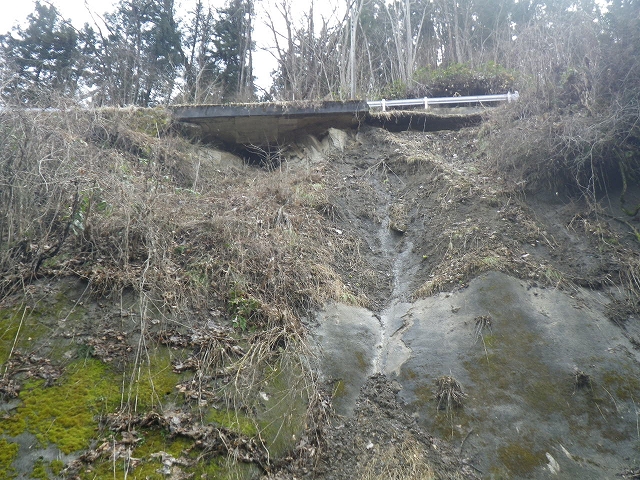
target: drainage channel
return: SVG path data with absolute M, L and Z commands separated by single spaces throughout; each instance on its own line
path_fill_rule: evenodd
M 411 254 L 413 247 L 413 243 L 409 241 L 401 234 L 393 231 L 390 227 L 389 204 L 379 232 L 379 238 L 382 255 L 394 255 L 390 260 L 390 265 L 392 286 L 390 300 L 388 304 L 378 317 L 380 325 L 379 340 L 374 361 L 374 373 L 393 374 L 398 375 L 401 365 L 410 358 L 411 350 L 401 341 L 402 333 L 409 326 L 405 321 L 406 315 L 411 305 L 408 298 L 411 279 L 418 265 L 411 265 Z

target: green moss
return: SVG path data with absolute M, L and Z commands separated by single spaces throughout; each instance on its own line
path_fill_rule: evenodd
M 492 349 L 496 347 L 498 343 L 497 337 L 495 335 L 491 334 L 483 334 L 480 339 L 479 341 L 488 349 Z
M 546 462 L 544 452 L 561 439 L 551 436 L 569 433 L 576 443 L 588 448 L 594 448 L 594 436 L 607 439 L 595 448 L 614 448 L 615 444 L 634 435 L 635 422 L 629 422 L 616 412 L 620 401 L 630 404 L 640 388 L 640 383 L 636 377 L 637 367 L 630 361 L 600 373 L 591 371 L 592 386 L 588 388 L 577 388 L 572 370 L 568 366 L 564 369 L 548 361 L 544 335 L 539 334 L 538 322 L 518 308 L 508 309 L 520 301 L 507 289 L 485 289 L 477 304 L 493 314 L 492 330 L 473 343 L 473 354 L 463 364 L 470 382 L 465 391 L 469 395 L 468 404 L 476 417 L 475 424 L 479 420 L 493 435 L 499 435 L 496 466 L 491 472 L 495 478 L 527 477 Z M 526 411 L 529 421 L 554 422 L 558 428 L 549 431 L 542 427 L 533 435 L 505 433 L 499 425 L 486 424 L 482 418 L 487 418 L 497 406 L 514 404 Z M 611 365 L 609 358 L 582 358 L 578 365 Z M 438 428 L 437 419 L 430 419 L 434 432 L 445 434 L 446 421 Z M 491 312 L 491 304 L 506 306 Z M 558 278 L 552 271 L 547 277 L 557 282 Z M 463 423 L 456 419 L 455 425 Z
M 370 363 L 367 357 L 366 353 L 361 350 L 357 350 L 354 352 L 355 359 L 357 363 L 357 367 L 359 371 L 365 371 L 370 367 Z
M 264 441 L 271 456 L 276 458 L 283 455 L 295 446 L 296 439 L 300 437 L 306 426 L 308 401 L 307 390 L 303 369 L 298 362 L 290 358 L 283 357 L 278 364 L 267 367 L 267 373 L 265 377 L 264 389 L 268 399 L 264 404 L 259 406 L 257 415 L 261 437 Z
M 171 351 L 167 348 L 160 348 L 150 354 L 147 360 L 143 361 L 139 367 L 127 372 L 126 377 L 127 385 L 125 388 L 125 399 L 130 405 L 134 406 L 139 410 L 145 410 L 159 406 L 170 396 L 175 394 L 175 387 L 184 377 L 173 372 L 171 361 L 172 360 Z
M 49 480 L 49 476 L 47 472 L 46 463 L 43 458 L 39 458 L 35 463 L 31 475 L 31 479 L 45 480 Z
M 402 376 L 410 380 L 415 380 L 418 378 L 418 374 L 415 370 L 408 368 L 404 368 L 404 366 L 403 365 L 402 372 Z
M 131 455 L 140 460 L 135 467 L 128 470 L 124 459 L 118 459 L 114 464 L 112 458 L 106 458 L 98 462 L 89 470 L 82 472 L 80 476 L 81 480 L 164 480 L 168 477 L 159 471 L 163 467 L 161 455 L 155 455 L 163 452 L 177 459 L 182 458 L 195 463 L 187 466 L 177 465 L 188 478 L 205 479 L 235 479 L 254 478 L 258 472 L 257 467 L 236 462 L 229 458 L 221 457 L 198 459 L 200 451 L 192 448 L 192 440 L 180 437 L 170 437 L 165 430 L 143 430 L 143 440 L 136 446 Z
M 619 371 L 612 371 L 610 370 L 603 373 L 602 378 L 602 385 L 609 393 L 614 395 L 619 399 L 625 401 L 634 401 L 637 396 L 640 396 L 640 381 L 634 376 L 635 374 L 634 369 L 630 367 L 627 369 L 624 368 Z M 628 374 L 623 371 L 628 370 Z
M 498 448 L 498 457 L 501 462 L 506 468 L 511 475 L 526 476 L 532 473 L 534 469 L 545 464 L 546 460 L 545 453 L 541 451 L 534 450 L 533 445 L 528 442 L 512 443 Z
M 346 385 L 344 380 L 340 378 L 336 383 L 333 390 L 332 397 L 333 399 L 337 399 L 344 398 L 344 397 L 346 393 Z
M 232 410 L 227 410 L 211 408 L 205 417 L 205 421 L 237 432 L 250 437 L 256 436 L 258 432 L 255 422 L 248 417 Z
M 416 387 L 414 391 L 416 398 L 413 404 L 416 407 L 421 408 L 419 409 L 426 408 L 431 402 L 435 406 L 434 398 L 435 393 L 432 385 L 427 384 L 423 384 Z
M 562 413 L 566 418 L 573 413 L 567 399 L 571 397 L 571 389 L 573 386 L 569 377 L 563 385 L 546 376 L 541 376 L 540 378 L 532 379 L 529 383 L 524 385 L 523 395 L 529 406 L 546 418 L 555 413 Z
M 8 359 L 11 351 L 15 344 L 15 349 L 28 350 L 32 349 L 36 341 L 42 337 L 47 333 L 47 329 L 41 321 L 42 312 L 35 310 L 23 305 L 0 311 L 0 364 L 4 364 Z
M 133 114 L 128 123 L 130 127 L 142 133 L 144 133 L 153 137 L 157 137 L 167 129 L 171 122 L 171 116 L 167 111 L 161 108 L 138 108 L 133 111 Z
M 191 441 L 182 437 L 177 437 L 173 438 L 166 435 L 164 431 L 160 430 L 146 430 L 144 433 L 143 440 L 134 451 L 137 457 L 148 457 L 153 454 L 162 451 L 166 452 L 176 458 L 184 454 L 185 451 L 188 450 L 191 445 Z
M 559 412 L 570 414 L 566 400 L 570 395 L 570 378 L 559 377 L 557 372 L 552 372 L 535 352 L 542 339 L 534 330 L 517 327 L 526 325 L 526 320 L 518 312 L 511 312 L 507 318 L 501 318 L 496 313 L 494 329 L 476 341 L 477 359 L 467 361 L 463 363 L 474 384 L 474 389 L 468 393 L 482 403 L 493 404 L 496 400 L 496 392 L 517 394 L 535 412 L 546 418 L 551 414 Z M 508 305 L 516 301 L 507 290 L 495 290 L 490 292 L 495 301 Z M 500 328 L 500 325 L 508 325 L 508 328 Z M 534 378 L 529 372 L 537 372 Z
M 123 457 L 114 462 L 112 458 L 106 458 L 94 464 L 92 469 L 81 474 L 82 480 L 112 480 L 137 479 L 162 480 L 167 477 L 158 471 L 162 466 L 162 460 L 160 455 L 153 455 L 164 452 L 176 458 L 187 456 L 186 452 L 192 444 L 189 440 L 182 438 L 171 438 L 161 430 L 144 430 L 142 434 L 142 441 L 138 443 L 131 456 L 141 460 L 133 470 L 126 471 L 130 467 Z
M 547 365 L 531 352 L 539 341 L 539 337 L 533 333 L 515 329 L 484 335 L 484 342 L 478 341 L 478 358 L 463 363 L 474 384 L 473 389 L 468 392 L 477 402 L 491 404 L 501 401 L 511 402 L 510 395 L 517 395 L 532 413 L 536 413 L 542 418 L 547 418 L 551 415 L 560 414 L 569 419 L 575 412 L 575 405 L 568 402 L 572 397 L 573 384 L 568 373 L 562 376 L 557 372 L 551 371 Z M 530 372 L 537 372 L 534 377 Z
M 29 380 L 24 384 L 19 396 L 21 402 L 14 413 L 1 423 L 0 433 L 16 437 L 24 432 L 32 433 L 43 447 L 54 443 L 65 455 L 88 448 L 91 440 L 97 436 L 98 416 L 117 410 L 123 401 L 135 410 L 143 411 L 156 407 L 170 394 L 176 395 L 175 386 L 182 377 L 172 372 L 170 349 L 160 349 L 138 368 L 130 369 L 124 373 L 116 372 L 109 366 L 96 359 L 78 360 L 67 366 L 64 374 L 55 385 L 47 387 L 42 380 Z M 122 390 L 123 378 L 125 386 L 124 395 Z
M 97 360 L 76 361 L 68 367 L 65 375 L 60 379 L 59 384 L 51 387 L 45 387 L 41 380 L 27 382 L 20 394 L 21 404 L 14 415 L 5 421 L 3 427 L 4 432 L 14 437 L 26 431 L 35 435 L 42 445 L 55 444 L 66 454 L 87 448 L 91 439 L 95 436 L 97 426 L 96 415 L 112 410 L 119 404 L 120 396 L 118 385 L 104 364 Z
M 200 462 L 192 471 L 195 479 L 208 480 L 228 479 L 230 480 L 259 478 L 261 472 L 256 465 L 243 463 L 235 461 L 231 458 L 221 457 L 215 457 L 215 458 Z
M 435 433 L 441 437 L 451 441 L 461 439 L 471 421 L 471 417 L 465 412 L 464 408 L 438 409 L 438 405 L 435 396 L 435 384 L 431 383 L 425 383 L 418 386 L 414 389 L 415 398 L 411 404 L 412 407 L 420 411 L 429 411 L 434 413 L 430 417 L 430 427 Z
M 86 309 L 69 299 L 66 292 L 59 292 L 48 299 L 33 305 L 22 304 L 0 310 L 0 366 L 8 360 L 12 348 L 23 351 L 32 351 L 37 350 L 39 355 L 45 354 L 54 359 L 61 359 L 63 354 L 67 349 L 68 341 L 61 340 L 56 342 L 58 346 L 53 348 L 48 345 L 43 346 L 44 341 L 50 342 L 52 330 L 56 328 L 59 320 L 64 319 L 67 327 L 85 318 Z
M 0 438 L 0 478 L 8 480 L 15 478 L 17 473 L 13 466 L 13 462 L 17 457 L 19 449 L 19 445 L 15 443 L 9 442 L 5 438 Z
M 464 409 L 452 409 L 448 411 L 440 410 L 434 415 L 433 422 L 433 430 L 438 436 L 451 442 L 458 443 L 463 440 L 467 433 L 471 430 L 472 417 L 467 414 Z
M 56 459 L 56 460 L 51 461 L 50 466 L 52 472 L 55 476 L 59 476 L 64 468 L 64 463 L 60 460 Z

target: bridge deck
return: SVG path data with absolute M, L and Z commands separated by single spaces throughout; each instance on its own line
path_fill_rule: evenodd
M 195 124 L 200 127 L 203 141 L 220 140 L 229 143 L 264 145 L 274 145 L 291 140 L 305 134 L 320 134 L 331 128 L 349 128 L 358 124 L 368 112 L 368 103 L 361 101 L 349 101 L 345 102 L 325 101 L 323 102 L 294 102 L 243 104 L 180 106 L 172 107 L 173 115 L 176 120 Z
M 480 123 L 486 108 L 482 106 L 478 107 L 436 108 L 410 110 L 389 110 L 385 112 L 370 112 L 366 101 L 324 101 L 322 102 L 296 102 L 179 106 L 170 107 L 176 120 L 197 125 L 200 129 L 200 138 L 206 142 L 220 141 L 231 144 L 253 145 L 262 147 L 280 145 L 305 135 L 319 135 L 331 128 L 345 129 L 357 126 L 362 123 L 384 128 L 391 131 L 417 130 L 424 131 L 453 130 Z

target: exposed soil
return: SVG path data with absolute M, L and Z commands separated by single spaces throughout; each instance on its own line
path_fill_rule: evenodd
M 529 192 L 509 180 L 507 172 L 497 171 L 495 162 L 485 156 L 482 130 L 477 128 L 438 132 L 404 132 L 393 134 L 383 130 L 363 128 L 342 154 L 330 155 L 326 176 L 333 189 L 337 225 L 349 232 L 354 232 L 367 246 L 359 251 L 377 273 L 378 284 L 366 291 L 375 310 L 379 310 L 393 301 L 393 262 L 400 253 L 405 253 L 404 268 L 413 267 L 406 290 L 416 297 L 464 286 L 469 278 L 489 269 L 498 270 L 544 285 L 575 284 L 597 288 L 619 284 L 621 270 L 625 268 L 625 258 L 633 258 L 639 247 L 632 229 L 639 219 L 624 217 L 616 190 L 602 197 L 597 204 L 591 199 L 562 192 Z
M 354 411 L 353 417 L 337 421 L 328 431 L 325 439 L 327 450 L 314 474 L 321 478 L 334 479 L 349 479 L 354 477 L 354 472 L 359 472 L 361 478 L 419 478 L 470 479 L 479 478 L 475 469 L 458 452 L 419 427 L 415 418 L 408 413 L 396 399 L 401 386 L 396 382 L 389 381 L 384 375 L 373 375 L 363 386 Z
M 380 329 L 384 338 L 407 330 L 399 318 L 406 315 L 409 307 L 402 303 L 443 291 L 455 291 L 466 288 L 470 280 L 487 271 L 500 271 L 526 281 L 530 287 L 557 288 L 570 293 L 580 286 L 600 290 L 610 302 L 607 307 L 611 319 L 625 325 L 624 333 L 632 344 L 637 344 L 637 304 L 633 274 L 638 247 L 632 228 L 626 223 L 615 193 L 603 197 L 598 205 L 591 199 L 553 191 L 528 192 L 508 178 L 484 155 L 482 130 L 477 128 L 439 132 L 403 132 L 394 134 L 375 128 L 362 128 L 343 150 L 329 155 L 330 164 L 320 163 L 334 192 L 332 212 L 339 229 L 354 235 L 363 242 L 360 251 L 368 268 L 343 271 L 344 282 L 359 289 L 369 300 L 368 306 L 381 324 L 364 312 L 351 312 L 355 329 L 335 311 L 318 321 L 336 321 L 337 329 L 322 329 L 322 335 L 342 336 L 335 351 L 331 350 L 332 365 L 346 363 L 337 370 L 348 376 L 350 361 L 353 378 L 385 370 L 376 364 L 374 350 L 385 347 L 385 340 L 377 341 L 375 332 Z M 350 458 L 368 459 L 366 448 L 356 442 L 344 446 L 343 438 L 361 438 L 363 430 L 375 431 L 380 422 L 377 413 L 390 406 L 383 401 L 371 407 L 370 382 L 366 382 L 352 412 L 347 408 L 348 421 L 338 424 L 339 431 L 329 430 L 328 457 L 332 467 L 326 475 L 341 479 L 342 461 L 350 465 L 346 472 L 361 471 L 361 464 L 351 466 Z M 514 478 L 526 478 L 532 474 L 528 466 L 516 470 L 512 463 L 502 472 Z M 456 466 L 442 476 L 473 474 L 474 465 L 462 470 L 464 461 L 458 457 Z M 385 448 L 394 463 L 403 464 L 402 456 L 391 448 Z M 385 414 L 402 423 L 402 417 L 394 405 Z M 467 440 L 463 433 L 454 435 L 458 442 Z M 452 312 L 457 312 L 461 306 L 451 305 Z M 362 360 L 368 367 L 356 366 Z M 404 393 L 402 397 L 411 398 L 413 394 Z M 587 475 L 603 475 L 602 471 Z

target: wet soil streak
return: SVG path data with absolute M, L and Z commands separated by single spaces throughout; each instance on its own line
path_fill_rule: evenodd
M 418 264 L 411 264 L 411 255 L 414 244 L 404 237 L 404 233 L 394 230 L 391 225 L 390 210 L 393 205 L 393 200 L 390 194 L 387 194 L 384 216 L 378 235 L 381 247 L 381 256 L 388 258 L 392 283 L 390 300 L 378 317 L 380 324 L 380 341 L 378 345 L 374 362 L 374 369 L 376 373 L 390 374 L 394 373 L 398 374 L 400 366 L 410 357 L 411 351 L 402 340 L 402 333 L 407 327 L 404 318 L 410 307 L 408 300 L 410 281 Z

